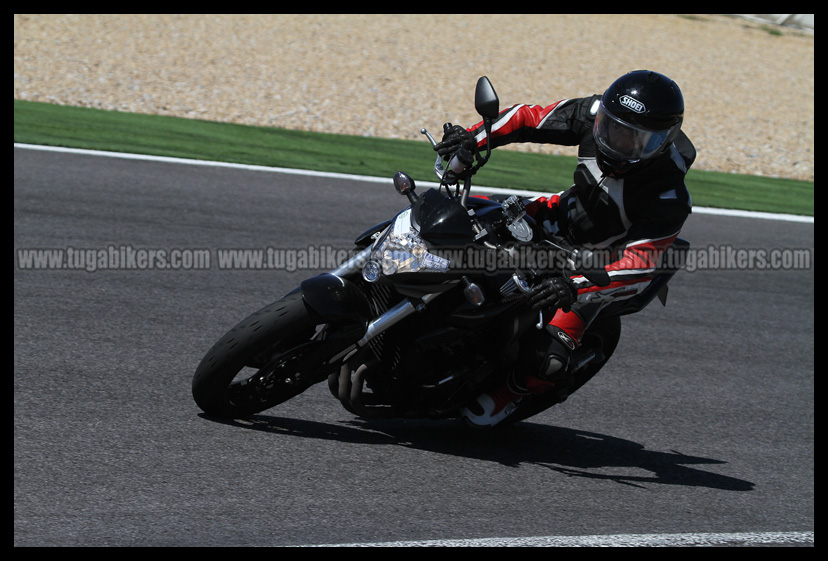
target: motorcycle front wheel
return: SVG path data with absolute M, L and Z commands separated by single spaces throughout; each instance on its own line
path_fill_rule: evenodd
M 198 407 L 208 415 L 232 418 L 241 418 L 269 409 L 300 394 L 320 379 L 318 372 L 326 359 L 317 353 L 319 342 L 315 340 L 319 319 L 304 303 L 300 292 L 289 295 L 253 313 L 234 327 L 212 346 L 199 364 L 192 381 L 192 395 Z

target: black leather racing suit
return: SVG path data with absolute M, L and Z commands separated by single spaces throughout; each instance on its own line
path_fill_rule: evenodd
M 570 312 L 559 311 L 548 320 L 550 334 L 572 350 L 579 343 L 587 326 L 606 303 L 634 296 L 644 290 L 652 279 L 661 254 L 674 242 L 691 210 L 691 200 L 683 179 L 695 158 L 695 148 L 682 131 L 667 150 L 620 178 L 604 176 L 598 166 L 593 131 L 594 120 L 601 96 L 595 96 L 562 100 L 547 106 L 517 104 L 503 111 L 493 123 L 491 138 L 492 148 L 516 142 L 545 143 L 578 147 L 578 164 L 573 187 L 559 193 L 535 198 L 527 206 L 527 212 L 550 233 L 563 235 L 572 245 L 607 251 L 611 256 L 606 269 L 612 282 L 608 286 L 596 287 L 580 276 L 572 278 L 578 291 L 577 300 Z M 482 122 L 468 129 L 475 137 L 481 150 L 485 150 L 487 141 Z M 538 349 L 538 354 L 544 354 L 547 349 Z

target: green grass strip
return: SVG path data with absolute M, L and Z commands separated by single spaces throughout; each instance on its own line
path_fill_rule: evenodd
M 14 142 L 196 159 L 384 177 L 390 178 L 396 171 L 403 170 L 417 180 L 432 181 L 436 179 L 432 171 L 435 154 L 426 140 L 418 141 L 316 133 L 105 110 L 14 100 Z M 704 171 L 691 169 L 686 179 L 694 205 L 814 216 L 814 183 L 806 181 Z M 571 186 L 575 157 L 546 155 L 500 150 L 477 176 L 478 183 L 494 187 L 504 187 L 557 193 Z M 440 124 L 434 124 L 433 134 L 439 132 Z

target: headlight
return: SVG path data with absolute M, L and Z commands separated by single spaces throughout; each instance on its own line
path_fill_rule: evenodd
M 370 259 L 372 260 L 367 261 L 362 270 L 362 275 L 365 280 L 369 282 L 376 282 L 379 278 L 381 274 L 382 270 L 381 266 L 376 260 Z
M 375 282 L 381 274 L 390 275 L 397 273 L 416 272 L 446 272 L 449 267 L 449 260 L 429 252 L 425 243 L 414 230 L 403 234 L 390 232 L 380 240 L 372 253 L 371 257 L 363 269 L 363 278 L 370 282 Z

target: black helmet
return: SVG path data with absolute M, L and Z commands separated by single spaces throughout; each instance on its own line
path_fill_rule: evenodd
M 638 70 L 626 74 L 615 81 L 604 93 L 597 112 L 593 131 L 597 151 L 596 156 L 599 167 L 607 175 L 620 176 L 630 172 L 639 165 L 663 152 L 674 140 L 680 129 L 683 118 L 684 106 L 683 96 L 677 84 L 662 74 L 645 70 Z

